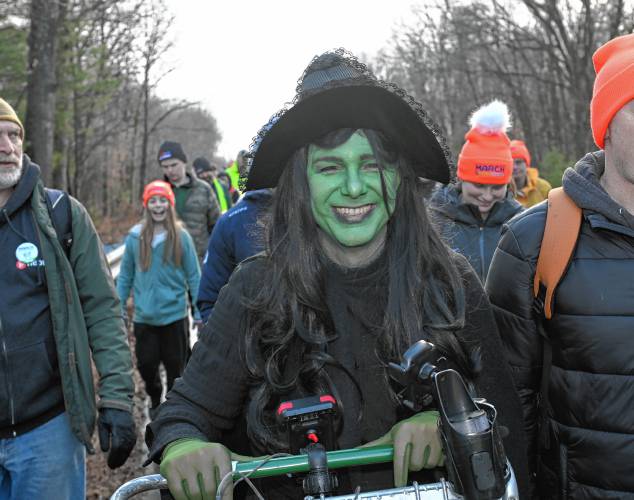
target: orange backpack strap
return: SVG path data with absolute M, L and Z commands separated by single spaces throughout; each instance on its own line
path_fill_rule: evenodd
M 582 211 L 563 190 L 560 186 L 551 190 L 548 195 L 548 208 L 545 228 L 535 274 L 533 294 L 536 298 L 539 293 L 541 283 L 546 289 L 546 294 L 544 302 L 544 316 L 549 320 L 552 316 L 553 308 L 552 304 L 554 292 L 566 270 L 573 254 L 580 230 L 582 218 Z

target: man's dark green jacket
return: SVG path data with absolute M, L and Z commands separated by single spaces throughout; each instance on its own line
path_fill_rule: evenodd
M 91 219 L 85 208 L 75 198 L 70 198 L 71 204 L 73 241 L 68 258 L 56 235 L 46 204 L 45 191 L 42 182 L 38 180 L 28 201 L 35 224 L 44 266 L 51 320 L 63 395 L 64 407 L 69 417 L 74 434 L 90 449 L 91 438 L 95 424 L 97 407 L 107 407 L 131 411 L 134 391 L 131 357 L 119 302 L 103 249 Z M 93 382 L 91 356 L 99 376 L 97 388 L 99 399 L 97 404 Z M 33 168 L 40 169 L 25 157 L 24 169 Z

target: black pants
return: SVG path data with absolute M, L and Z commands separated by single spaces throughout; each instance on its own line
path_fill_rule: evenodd
M 167 390 L 171 389 L 175 379 L 181 375 L 186 362 L 186 344 L 188 336 L 187 318 L 165 325 L 157 326 L 134 322 L 134 332 L 136 339 L 136 353 L 138 369 L 146 386 L 146 391 L 152 401 L 152 408 L 158 406 L 162 392 L 162 386 L 159 374 L 159 364 L 163 362 L 167 375 Z

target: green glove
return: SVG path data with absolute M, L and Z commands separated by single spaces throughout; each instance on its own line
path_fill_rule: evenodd
M 444 457 L 440 437 L 438 430 L 438 423 L 439 415 L 437 411 L 427 411 L 415 415 L 394 425 L 390 431 L 382 437 L 363 446 L 368 447 L 393 444 L 394 450 L 393 464 L 394 468 L 394 483 L 396 487 L 402 487 L 406 485 L 409 471 L 419 471 L 424 468 L 429 469 L 444 465 Z
M 232 471 L 231 458 L 229 450 L 219 443 L 211 443 L 196 439 L 187 438 L 175 441 L 169 444 L 164 450 L 160 466 L 160 474 L 167 479 L 169 490 L 176 500 L 215 500 L 216 491 L 223 478 Z M 222 500 L 231 500 L 233 496 L 233 481 L 230 481 Z

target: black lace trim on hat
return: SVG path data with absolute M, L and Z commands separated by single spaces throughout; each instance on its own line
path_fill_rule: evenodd
M 327 67 L 321 67 L 318 60 L 322 59 L 324 54 L 314 57 L 301 76 L 296 87 L 296 94 L 292 101 L 284 105 L 280 110 L 270 117 L 269 121 L 261 128 L 253 139 L 246 157 L 249 164 L 248 172 L 259 145 L 268 132 L 279 119 L 290 109 L 301 100 L 312 95 L 334 87 L 357 85 L 374 85 L 385 89 L 401 98 L 417 114 L 419 118 L 435 137 L 443 152 L 450 170 L 450 176 L 452 183 L 455 179 L 456 167 L 445 137 L 437 123 L 426 112 L 421 103 L 396 84 L 378 79 L 367 66 L 359 61 L 357 57 L 344 48 L 338 48 L 327 52 L 335 55 L 342 59 L 342 64 L 333 67 L 330 62 Z M 241 172 L 240 181 L 240 189 L 245 190 L 247 181 L 246 172 Z

